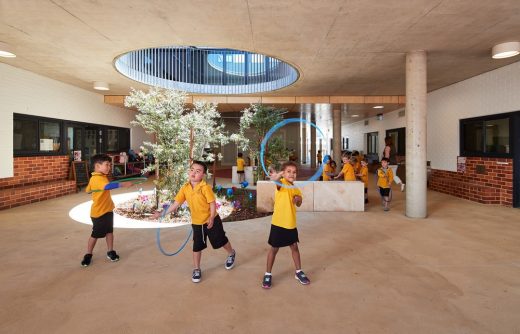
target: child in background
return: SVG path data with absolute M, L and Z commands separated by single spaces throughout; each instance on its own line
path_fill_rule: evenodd
M 114 204 L 111 198 L 110 190 L 121 187 L 129 187 L 133 184 L 130 182 L 110 183 L 108 177 L 111 171 L 111 157 L 105 154 L 96 154 L 91 159 L 94 166 L 94 170 L 86 188 L 87 193 L 92 192 L 92 199 L 93 201 L 90 212 L 90 216 L 93 224 L 92 232 L 87 245 L 87 251 L 81 263 L 84 268 L 91 264 L 93 254 L 93 250 L 99 238 L 105 238 L 108 250 L 107 254 L 107 258 L 113 262 L 119 261 L 120 257 L 113 248 L 114 237 L 113 232 L 113 214 Z
M 317 155 L 317 165 L 320 166 L 322 165 L 322 155 L 321 150 L 318 150 Z
M 299 240 L 296 225 L 296 207 L 302 204 L 302 192 L 297 188 L 292 187 L 297 175 L 297 165 L 293 162 L 288 162 L 282 163 L 281 172 L 271 171 L 270 178 L 274 181 L 279 181 L 283 186 L 277 185 L 275 196 L 271 228 L 268 242 L 271 247 L 268 253 L 266 271 L 263 278 L 262 287 L 268 290 L 272 285 L 272 276 L 271 271 L 279 248 L 288 246 L 290 247 L 295 267 L 295 277 L 301 284 L 306 285 L 310 283 L 310 281 L 301 269 L 301 262 L 298 244 Z
M 355 175 L 358 177 L 363 183 L 364 181 L 364 203 L 367 204 L 368 202 L 368 164 L 366 159 L 362 159 L 360 164 L 361 164 L 360 170 L 358 174 Z
M 383 202 L 384 211 L 389 211 L 390 193 L 391 189 L 390 188 L 393 181 L 393 174 L 392 169 L 388 167 L 389 162 L 389 158 L 381 158 L 381 168 L 377 170 L 378 180 L 377 185 L 378 185 Z
M 342 171 L 333 179 L 338 179 L 342 176 L 344 177 L 344 181 L 356 181 L 356 177 L 355 174 L 354 169 L 351 163 L 351 160 L 348 154 L 343 154 L 342 156 L 343 166 Z
M 166 211 L 165 215 L 175 211 L 181 205 L 186 201 L 189 207 L 192 221 L 193 237 L 193 261 L 194 269 L 192 273 L 192 282 L 197 283 L 201 281 L 201 253 L 207 246 L 207 240 L 208 236 L 213 249 L 224 248 L 228 254 L 225 264 L 225 269 L 229 270 L 234 267 L 236 253 L 225 234 L 221 220 L 216 211 L 216 199 L 211 187 L 203 180 L 207 172 L 207 167 L 205 163 L 200 161 L 193 161 L 188 174 L 190 179 L 179 191 L 175 197 L 174 202 Z M 155 219 L 161 217 L 161 212 L 157 212 L 151 217 Z
M 333 162 L 335 164 L 335 162 L 331 160 L 330 156 L 326 156 L 327 163 L 325 164 L 322 175 L 322 180 L 325 181 L 331 181 L 335 174 L 335 166 L 333 168 Z
M 238 175 L 239 183 L 242 183 L 245 179 L 245 170 L 244 172 L 245 160 L 241 157 L 243 157 L 243 154 L 242 153 L 238 153 L 236 162 L 237 166 L 237 173 Z
M 356 174 L 358 174 L 360 171 L 361 165 L 360 161 L 361 163 L 360 155 L 358 151 L 353 151 L 351 161 L 352 161 L 351 163 L 353 166 L 355 173 Z

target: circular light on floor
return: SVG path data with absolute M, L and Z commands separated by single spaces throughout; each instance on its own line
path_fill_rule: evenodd
M 138 82 L 153 86 L 202 94 L 246 94 L 278 90 L 292 84 L 299 78 L 299 74 L 295 67 L 279 59 L 266 55 L 239 50 L 207 47 L 179 46 L 167 46 L 131 51 L 119 56 L 114 61 L 114 67 L 123 75 Z

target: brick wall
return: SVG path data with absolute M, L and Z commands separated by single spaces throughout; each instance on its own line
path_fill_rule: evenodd
M 497 204 L 511 207 L 513 204 L 513 160 L 502 158 L 491 158 L 469 157 L 466 160 L 466 169 L 465 173 L 456 172 L 432 169 L 429 185 L 430 189 L 485 204 Z
M 75 181 L 68 180 L 70 166 L 68 156 L 39 156 L 35 157 L 14 157 L 14 177 L 0 179 L 0 209 L 5 209 L 60 196 L 72 193 L 76 191 Z

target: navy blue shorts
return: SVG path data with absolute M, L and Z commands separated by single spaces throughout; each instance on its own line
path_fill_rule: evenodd
M 229 242 L 228 238 L 226 237 L 221 218 L 217 215 L 214 219 L 214 223 L 211 229 L 207 229 L 207 224 L 202 225 L 198 225 L 192 224 L 193 234 L 193 251 L 197 252 L 201 251 L 207 247 L 207 239 L 208 237 L 213 249 L 217 249 L 222 247 Z
M 385 188 L 379 187 L 381 196 L 386 197 L 388 197 L 390 193 L 390 188 Z
M 299 242 L 298 233 L 297 228 L 291 229 L 286 229 L 275 225 L 271 225 L 270 236 L 269 234 L 268 244 L 276 248 L 289 246 L 295 243 Z
M 113 212 L 108 212 L 97 218 L 91 217 L 91 218 L 93 225 L 91 236 L 91 237 L 96 238 L 103 238 L 109 233 L 113 233 Z

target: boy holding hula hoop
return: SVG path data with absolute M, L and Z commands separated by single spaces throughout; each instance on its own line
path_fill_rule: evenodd
M 114 204 L 111 198 L 110 189 L 122 187 L 131 187 L 133 182 L 110 183 L 108 177 L 111 170 L 111 158 L 105 154 L 96 154 L 91 159 L 94 166 L 94 170 L 87 186 L 86 191 L 88 193 L 92 192 L 92 198 L 93 202 L 91 208 L 90 215 L 93 225 L 92 232 L 87 245 L 87 251 L 81 263 L 84 268 L 91 265 L 93 250 L 99 238 L 105 238 L 108 250 L 107 257 L 110 261 L 115 262 L 119 260 L 119 256 L 113 248 L 114 237 L 113 234 L 113 214 Z
M 194 269 L 192 273 L 192 281 L 197 284 L 201 279 L 201 271 L 200 267 L 201 257 L 201 251 L 207 247 L 206 239 L 209 238 L 211 244 L 214 249 L 224 248 L 228 254 L 225 264 L 225 268 L 229 270 L 234 267 L 236 253 L 225 234 L 221 220 L 216 211 L 216 199 L 211 187 L 203 180 L 207 172 L 207 167 L 204 162 L 198 161 L 193 161 L 188 174 L 189 181 L 181 188 L 175 197 L 174 202 L 165 212 L 164 216 L 176 211 L 178 207 L 186 201 L 189 207 L 192 221 L 193 237 L 193 261 Z M 161 216 L 161 212 L 156 212 L 152 217 L 156 219 Z
M 275 196 L 271 228 L 268 242 L 271 247 L 268 253 L 267 260 L 267 265 L 262 284 L 263 288 L 267 289 L 271 288 L 272 282 L 272 276 L 271 271 L 279 248 L 288 246 L 290 247 L 295 267 L 295 277 L 301 284 L 306 285 L 310 283 L 310 281 L 301 269 L 301 262 L 298 244 L 299 240 L 296 225 L 296 206 L 301 206 L 302 202 L 302 193 L 298 188 L 294 188 L 293 182 L 295 181 L 297 173 L 297 166 L 293 161 L 282 163 L 281 172 L 271 171 L 270 178 L 274 181 L 279 181 L 283 186 L 277 185 Z

